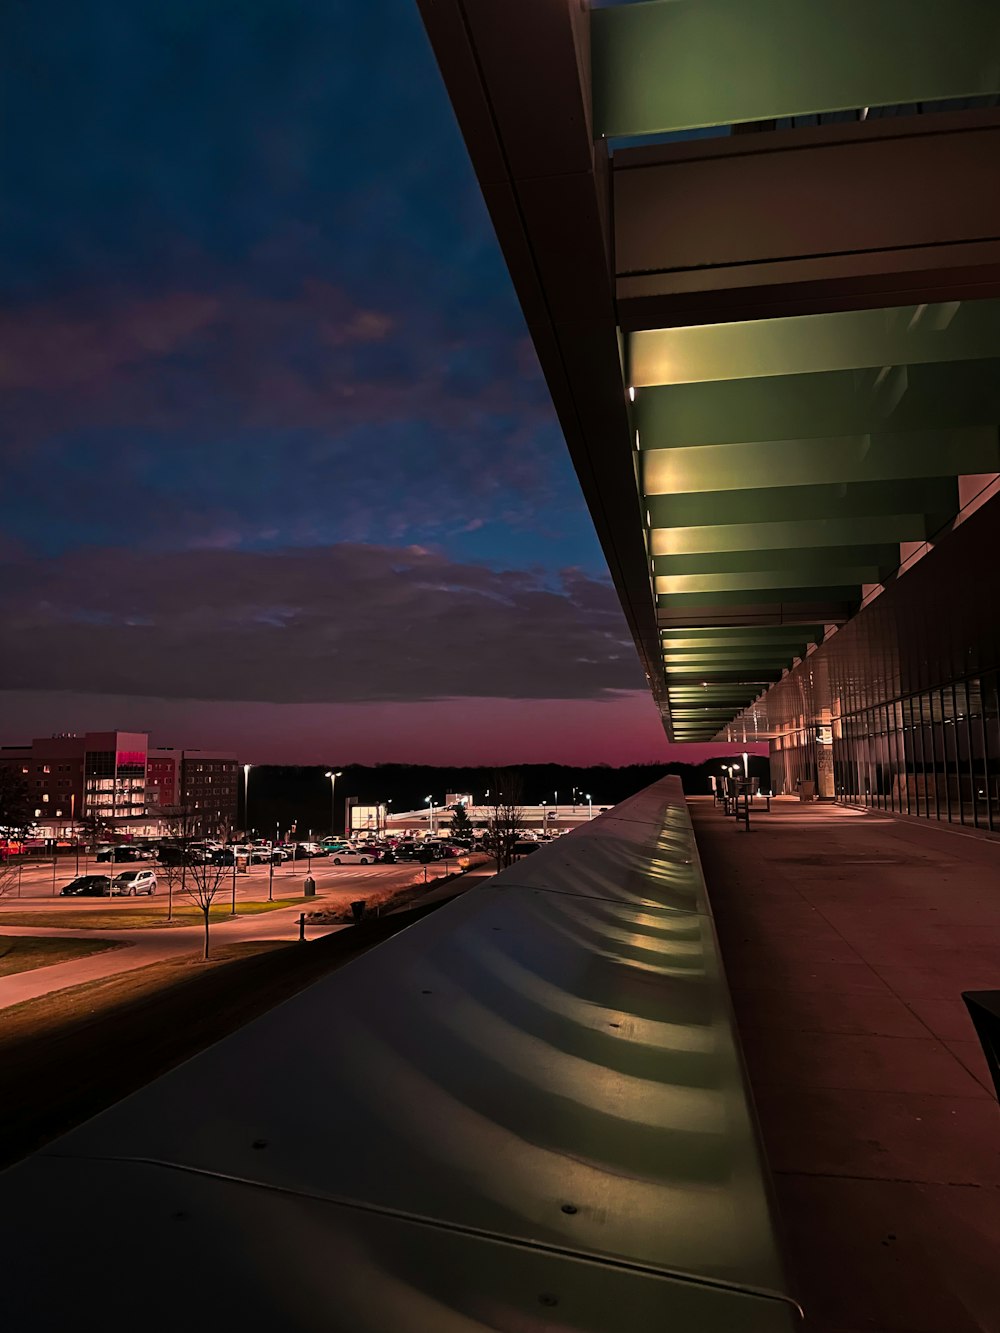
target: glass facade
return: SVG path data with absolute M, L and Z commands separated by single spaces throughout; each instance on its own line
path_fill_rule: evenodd
M 946 820 L 1000 833 L 1000 701 L 996 671 L 951 683 L 888 703 L 843 713 L 833 730 L 835 788 L 837 798 L 896 813 Z

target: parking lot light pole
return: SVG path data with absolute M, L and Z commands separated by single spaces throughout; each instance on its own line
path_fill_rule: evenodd
M 232 878 L 232 910 L 231 914 L 234 918 L 237 914 L 236 909 L 237 877 L 237 855 L 234 847 L 232 855 L 233 859 Z
M 586 799 L 588 803 L 588 819 L 592 819 L 593 815 L 592 804 L 592 798 L 591 794 L 586 794 Z
M 248 763 L 244 763 L 243 767 L 244 781 L 244 818 L 245 832 L 250 830 L 249 819 L 248 790 L 249 790 L 249 773 L 252 765 Z
M 325 775 L 331 782 L 331 836 L 335 835 L 335 787 L 336 779 L 342 775 L 342 771 L 327 771 Z

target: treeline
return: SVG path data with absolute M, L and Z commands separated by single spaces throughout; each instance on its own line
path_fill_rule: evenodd
M 554 803 L 570 804 L 575 790 L 582 805 L 590 793 L 595 811 L 627 798 L 667 774 L 680 775 L 686 792 L 695 795 L 709 792 L 709 774 L 719 774 L 725 759 L 717 758 L 695 766 L 683 763 L 580 767 L 551 764 L 507 765 L 516 768 L 522 780 L 526 804 Z M 448 793 L 469 793 L 480 803 L 489 789 L 494 770 L 488 767 L 445 767 L 386 763 L 373 766 L 347 765 L 336 780 L 337 828 L 343 828 L 345 799 L 355 796 L 361 804 L 373 805 L 391 801 L 393 810 L 402 811 L 424 807 L 429 794 L 440 805 Z M 331 829 L 331 785 L 323 766 L 260 766 L 252 768 L 249 780 L 249 825 L 264 832 L 278 825 L 283 831 L 295 823 L 300 836 Z M 768 759 L 750 757 L 750 772 L 768 782 Z M 239 824 L 243 825 L 242 786 Z

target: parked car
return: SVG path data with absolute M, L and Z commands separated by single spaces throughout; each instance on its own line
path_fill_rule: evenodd
M 285 860 L 289 858 L 287 853 L 280 847 L 254 846 L 250 854 L 250 864 L 283 864 Z
M 147 859 L 151 859 L 151 855 L 144 850 L 127 844 L 123 844 L 114 847 L 108 846 L 102 846 L 98 848 L 95 859 L 99 862 L 112 861 L 122 864 Z
M 318 844 L 306 842 L 295 844 L 293 848 L 289 849 L 293 854 L 293 859 L 297 860 L 302 859 L 323 857 L 328 854 L 327 850 Z
M 331 853 L 331 859 L 335 865 L 346 864 L 367 864 L 374 863 L 377 858 L 375 854 L 369 851 L 360 849 L 345 848 Z
M 61 891 L 61 896 L 110 896 L 111 880 L 107 875 L 85 875 L 76 878 L 64 887 Z
M 155 873 L 148 869 L 137 869 L 123 872 L 114 878 L 111 890 L 112 895 L 121 896 L 135 896 L 141 894 L 153 895 L 156 891 L 157 881 Z

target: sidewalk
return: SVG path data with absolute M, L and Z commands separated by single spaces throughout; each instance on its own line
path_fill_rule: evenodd
M 755 812 L 749 836 L 707 801 L 691 800 L 691 810 L 786 1235 L 787 1251 L 810 1333 L 1000 1333 L 1000 1114 L 981 1052 L 959 996 L 962 989 L 1000 989 L 1000 849 L 993 843 L 956 836 L 949 829 L 834 807 L 774 801 L 771 815 Z
M 123 947 L 86 957 L 0 978 L 0 1013 L 5 1008 L 74 985 L 107 978 L 171 958 L 202 955 L 204 943 L 203 928 L 198 922 L 188 926 L 106 930 L 58 927 L 5 925 L 0 914 L 0 935 L 35 937 L 58 937 L 113 942 Z M 214 921 L 210 930 L 213 947 L 255 940 L 298 940 L 300 914 L 321 910 L 325 903 L 341 907 L 354 896 L 367 897 L 381 887 L 377 880 L 365 879 L 363 887 L 334 891 L 268 912 Z M 435 885 L 433 877 L 418 900 L 421 904 L 457 894 L 494 875 L 493 866 L 477 866 L 459 878 Z M 307 937 L 313 938 L 347 928 L 343 925 L 307 923 Z M 412 901 L 399 910 L 407 910 L 416 904 Z
M 0 933 L 11 936 L 79 938 L 94 941 L 110 941 L 125 947 L 0 978 L 0 1010 L 60 989 L 110 977 L 168 959 L 186 956 L 201 956 L 204 946 L 203 928 L 197 923 L 187 927 L 148 928 L 137 930 L 97 930 L 18 926 L 8 926 L 0 924 Z M 298 904 L 292 907 L 230 920 L 214 922 L 211 928 L 212 943 L 215 947 L 257 939 L 298 939 L 298 914 L 305 909 Z M 328 933 L 344 927 L 328 926 L 321 933 Z

